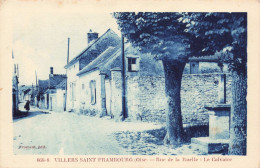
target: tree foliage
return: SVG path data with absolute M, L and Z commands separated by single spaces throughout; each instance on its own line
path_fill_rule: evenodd
M 230 70 L 236 71 L 240 73 L 242 72 L 246 72 L 247 60 L 247 17 L 246 13 L 182 13 L 183 16 L 179 20 L 186 24 L 186 28 L 184 31 L 189 33 L 193 36 L 198 40 L 197 44 L 191 45 L 196 48 L 192 50 L 196 52 L 194 55 L 198 55 L 202 56 L 215 54 L 217 52 L 222 52 L 223 57 L 219 58 L 224 62 L 228 62 L 230 66 Z
M 122 33 L 131 43 L 135 47 L 140 48 L 140 51 L 146 53 L 150 53 L 159 59 L 163 59 L 165 57 L 172 57 L 173 59 L 177 59 L 177 55 L 172 55 L 172 47 L 175 43 L 175 41 L 180 41 L 185 44 L 189 45 L 189 34 L 183 31 L 185 28 L 186 24 L 178 21 L 178 19 L 183 15 L 180 13 L 164 13 L 142 12 L 137 13 L 133 12 L 118 12 L 113 14 L 116 19 L 120 29 Z M 187 50 L 185 50 L 185 56 L 187 56 Z M 184 54 L 183 52 L 178 54 Z
M 246 51 L 247 43 L 247 17 L 246 13 L 177 13 L 173 13 L 165 12 L 161 13 L 147 12 L 141 12 L 137 13 L 133 12 L 117 12 L 113 14 L 116 19 L 122 33 L 133 45 L 133 46 L 141 48 L 142 52 L 150 52 L 158 58 L 161 59 L 168 56 L 174 57 L 170 55 L 171 51 L 171 47 L 176 40 L 178 40 L 189 45 L 189 52 L 185 51 L 185 56 L 193 56 L 197 57 L 201 56 L 212 55 L 218 52 L 222 52 L 221 60 L 230 63 L 230 69 L 242 72 L 246 71 L 247 55 Z
M 116 19 L 122 34 L 131 42 L 134 47 L 140 48 L 141 52 L 154 54 L 157 59 L 162 59 L 165 72 L 167 93 L 171 101 L 168 102 L 169 106 L 172 111 L 168 115 L 167 122 L 170 126 L 167 132 L 172 131 L 169 129 L 176 129 L 171 132 L 177 132 L 182 127 L 174 127 L 174 124 L 183 124 L 180 122 L 175 122 L 170 123 L 170 120 L 180 119 L 181 112 L 180 107 L 180 87 L 181 75 L 185 64 L 190 56 L 194 56 L 198 57 L 212 55 L 220 51 L 221 55 L 219 62 L 220 68 L 224 62 L 227 62 L 232 73 L 232 97 L 231 120 L 231 153 L 236 154 L 245 154 L 246 148 L 246 123 L 247 109 L 246 105 L 247 71 L 247 13 L 163 13 L 141 12 L 137 13 L 131 12 L 113 13 Z M 241 146 L 241 150 L 233 150 L 234 146 Z M 173 78 L 177 82 L 170 83 Z M 175 139 L 179 138 L 180 134 L 178 134 Z M 174 98 L 173 92 L 176 96 Z

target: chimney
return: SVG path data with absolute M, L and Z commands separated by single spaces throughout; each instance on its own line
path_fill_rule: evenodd
M 53 75 L 53 67 L 50 67 L 50 74 Z
M 95 41 L 98 37 L 98 33 L 94 32 L 92 32 L 91 28 L 88 34 L 87 32 L 88 44 L 90 44 L 94 39 Z

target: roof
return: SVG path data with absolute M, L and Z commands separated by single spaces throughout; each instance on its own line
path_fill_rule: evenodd
M 84 74 L 90 72 L 97 70 L 100 70 L 101 73 L 105 73 L 109 78 L 111 75 L 111 70 L 121 70 L 122 66 L 121 47 L 119 46 L 115 47 L 109 47 L 94 60 L 80 71 L 77 75 L 79 76 Z M 127 57 L 129 55 L 134 55 L 138 54 L 138 52 L 135 47 L 134 49 L 130 43 L 126 43 L 125 46 L 125 57 Z
M 49 80 L 38 80 L 38 84 L 39 88 L 44 89 L 42 88 L 47 88 L 49 84 Z
M 80 76 L 86 73 L 99 70 L 101 74 L 106 74 L 106 78 L 110 78 L 111 76 L 111 70 L 118 71 L 122 69 L 122 58 L 120 45 L 116 47 L 110 47 L 102 53 L 94 60 L 82 69 L 77 75 Z M 136 48 L 131 45 L 131 43 L 127 43 L 126 42 L 124 51 L 125 53 L 125 58 L 130 57 L 141 57 L 142 61 L 142 66 L 140 66 L 140 72 L 139 70 L 140 75 L 150 76 L 151 75 L 155 75 L 160 76 L 164 75 L 163 71 L 162 64 L 161 62 L 157 62 L 151 54 L 143 54 Z
M 99 69 L 104 69 L 107 67 L 105 66 L 109 61 L 110 63 L 111 59 L 115 54 L 119 49 L 120 51 L 120 47 L 109 47 L 94 60 L 81 70 L 77 75 L 79 76 L 87 72 Z
M 56 87 L 58 90 L 58 88 L 65 89 L 66 85 L 66 79 L 65 79 L 59 83 Z
M 49 80 L 49 88 L 51 89 L 55 89 L 59 84 L 60 83 L 65 79 L 66 79 L 66 75 L 60 74 L 52 74 L 54 75 L 50 75 Z
M 44 92 L 49 94 L 56 93 L 56 89 L 48 89 Z
M 82 58 L 88 56 L 88 52 L 90 53 L 92 51 L 104 49 L 104 48 L 101 47 L 103 46 L 98 46 L 98 43 L 102 41 L 101 39 L 105 38 L 103 37 L 107 37 L 116 38 L 119 42 L 120 38 L 119 37 L 113 30 L 109 29 L 104 33 L 104 34 L 95 40 L 91 43 L 77 56 L 71 60 L 68 64 L 64 66 L 66 69 L 75 63 Z M 103 51 L 99 51 L 98 54 L 99 54 Z
M 197 57 L 193 57 L 189 58 L 189 61 L 202 62 L 218 62 L 221 56 L 221 54 L 222 53 L 218 52 L 213 55 L 205 56 Z
M 28 89 L 24 90 L 24 95 L 28 94 L 31 90 L 29 87 Z

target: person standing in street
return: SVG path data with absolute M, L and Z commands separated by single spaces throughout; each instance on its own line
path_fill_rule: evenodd
M 30 108 L 30 101 L 28 99 L 24 107 L 25 108 L 27 113 L 29 112 Z

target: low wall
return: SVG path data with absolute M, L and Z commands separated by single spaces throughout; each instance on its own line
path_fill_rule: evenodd
M 150 122 L 154 122 L 165 123 L 166 119 L 166 112 L 168 108 L 167 103 L 167 99 L 165 95 L 165 84 L 164 77 L 146 76 L 141 77 L 139 76 L 132 77 L 128 77 L 127 82 L 127 98 L 128 114 L 130 118 Z M 184 126 L 203 125 L 208 125 L 208 115 L 207 111 L 204 107 L 205 104 L 214 104 L 218 102 L 218 78 L 219 74 L 213 73 L 215 74 L 184 74 L 182 79 L 181 96 L 181 101 L 183 121 Z M 231 79 L 230 75 L 227 75 L 227 103 L 230 103 L 231 97 Z

